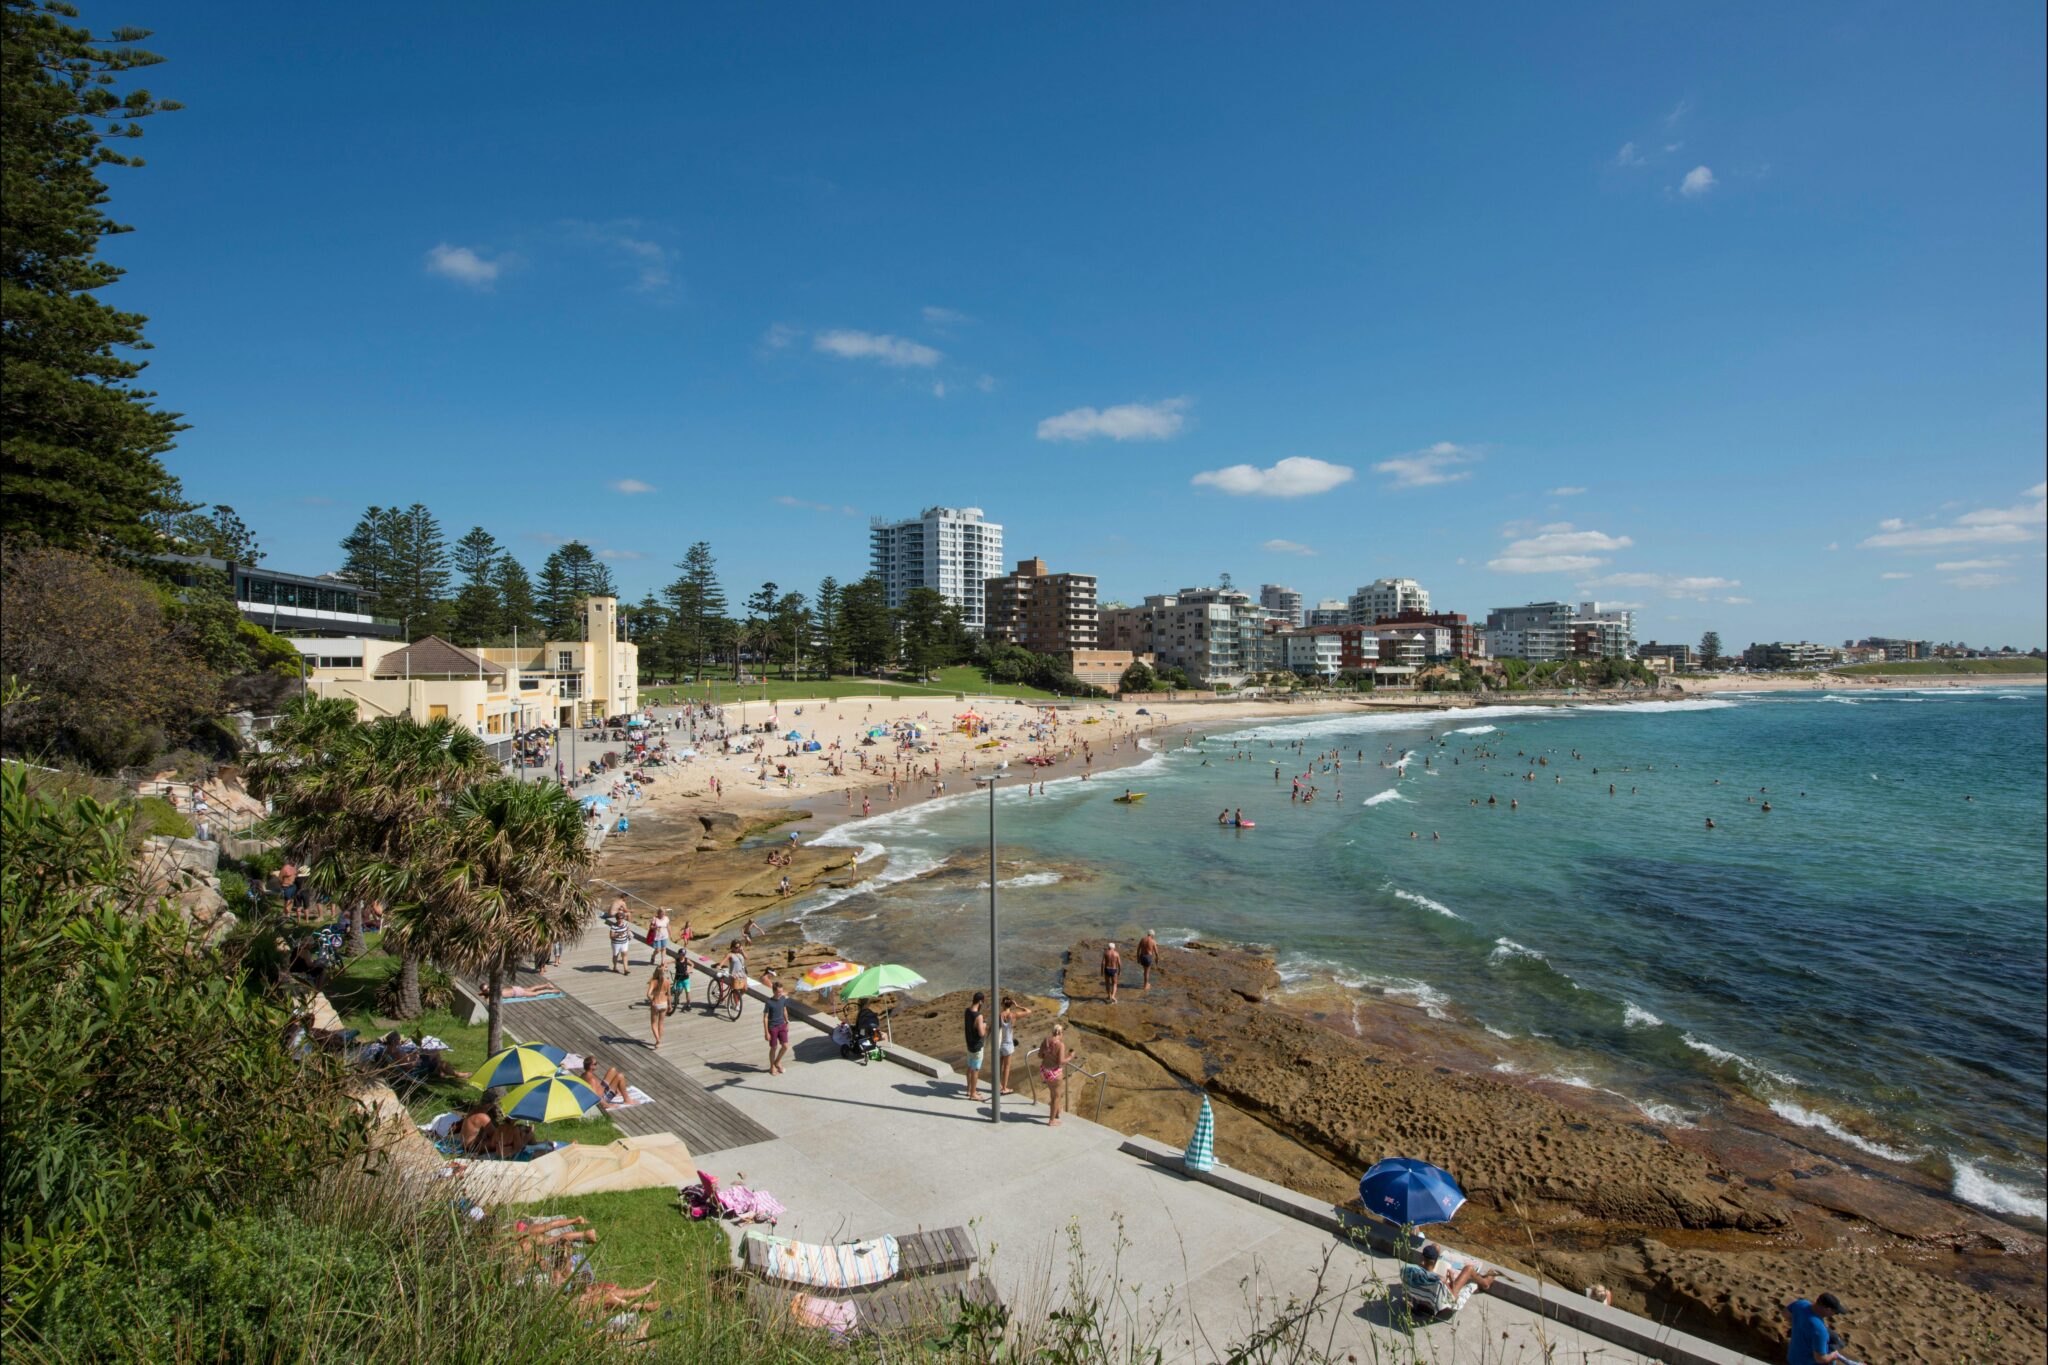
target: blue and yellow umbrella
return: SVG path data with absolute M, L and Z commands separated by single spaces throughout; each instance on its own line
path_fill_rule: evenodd
M 501 1102 L 501 1112 L 507 1117 L 531 1123 L 542 1123 L 576 1119 L 599 1103 L 599 1097 L 592 1088 L 577 1078 L 551 1075 L 519 1086 L 506 1094 Z
M 493 1088 L 519 1085 L 535 1079 L 553 1075 L 566 1055 L 563 1050 L 550 1045 L 529 1043 L 510 1047 L 490 1057 L 472 1074 L 471 1081 L 478 1089 L 488 1090 Z

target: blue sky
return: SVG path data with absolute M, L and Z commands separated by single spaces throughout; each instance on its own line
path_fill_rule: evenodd
M 321 572 L 365 504 L 426 501 L 454 536 L 480 522 L 532 565 L 567 537 L 602 548 L 630 597 L 664 583 L 690 540 L 711 540 L 733 593 L 864 572 L 867 516 L 968 503 L 1005 524 L 1009 553 L 1099 575 L 1105 599 L 1232 577 L 1332 597 L 1388 573 L 1418 577 L 1453 611 L 1563 595 L 1639 602 L 1643 637 L 1767 639 L 1903 634 L 2031 646 L 2044 640 L 2044 17 L 2039 3 L 1380 7 L 1346 6 L 606 6 L 583 17 L 558 5 L 114 8 L 92 0 L 89 21 L 155 23 L 153 89 L 188 106 L 150 124 L 146 170 L 114 173 L 120 303 L 152 315 L 152 383 L 193 425 L 170 460 L 194 497 L 235 504 L 284 568 Z

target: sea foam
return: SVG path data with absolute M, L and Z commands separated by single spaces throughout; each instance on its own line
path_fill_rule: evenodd
M 1623 1021 L 1626 1028 L 1643 1029 L 1661 1026 L 1664 1022 L 1660 1017 L 1628 1000 L 1623 1000 L 1624 1012 Z
M 1361 804 L 1368 807 L 1395 801 L 1402 801 L 1407 800 L 1397 790 L 1390 788 L 1365 799 Z
M 2030 1218 L 2039 1221 L 2048 1221 L 2048 1197 L 2017 1188 L 1988 1175 L 1979 1164 L 1960 1158 L 1951 1158 L 1954 1170 L 1952 1192 L 1957 1199 L 1993 1212 Z
M 1769 1108 L 1780 1117 L 1800 1126 L 1816 1129 L 1871 1155 L 1887 1160 L 1904 1163 L 1914 1160 L 1915 1155 L 1860 1136 L 1829 1116 L 1782 1098 L 1768 1100 Z
M 1398 888 L 1390 888 L 1395 898 L 1420 906 L 1452 919 L 1463 919 L 1453 909 L 1428 897 Z

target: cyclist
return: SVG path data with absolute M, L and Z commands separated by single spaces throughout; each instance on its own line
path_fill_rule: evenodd
M 719 1005 L 731 1004 L 737 1007 L 743 1004 L 747 983 L 747 965 L 740 939 L 735 939 L 730 942 L 728 954 L 718 973 L 718 987 L 716 999 Z

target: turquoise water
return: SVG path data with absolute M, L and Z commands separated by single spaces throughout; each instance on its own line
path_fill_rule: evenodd
M 1664 1121 L 1695 1122 L 1741 1088 L 1792 1121 L 1945 1174 L 1959 1198 L 2011 1215 L 2042 1217 L 2047 1075 L 2048 769 L 2042 691 L 1932 690 L 1871 695 L 1764 695 L 1638 706 L 1333 717 L 1246 727 L 1153 755 L 1138 769 L 998 797 L 1005 981 L 1049 991 L 1064 947 L 1085 934 L 1200 936 L 1272 945 L 1288 978 L 1333 981 L 1484 1030 L 1558 1079 L 1615 1090 Z M 862 960 L 906 961 L 947 990 L 985 974 L 987 799 L 973 793 L 846 825 L 826 839 L 889 852 L 869 885 L 797 905 L 809 931 Z M 1343 765 L 1314 772 L 1315 802 L 1290 802 L 1290 780 L 1331 749 Z M 1242 808 L 1255 830 L 1218 829 L 1222 808 Z M 1148 794 L 1136 807 L 1111 801 L 1128 785 Z

